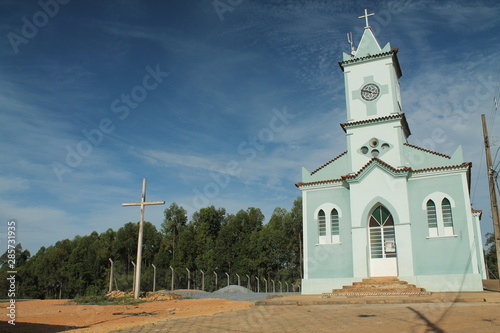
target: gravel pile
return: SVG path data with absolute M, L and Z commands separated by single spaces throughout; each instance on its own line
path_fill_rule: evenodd
M 240 301 L 258 301 L 266 299 L 271 294 L 267 293 L 256 293 L 244 287 L 239 286 L 235 285 L 230 285 L 213 292 L 194 291 L 184 290 L 176 290 L 175 293 L 185 297 L 196 299 L 207 298 L 214 298 L 231 300 Z
M 251 293 L 255 294 L 254 292 L 247 288 L 240 286 L 234 285 L 230 285 L 213 292 L 214 293 Z

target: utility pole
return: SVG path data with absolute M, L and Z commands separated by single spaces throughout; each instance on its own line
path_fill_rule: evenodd
M 500 272 L 500 227 L 498 207 L 498 203 L 496 193 L 494 177 L 494 170 L 493 170 L 488 133 L 485 115 L 481 114 L 482 122 L 484 140 L 487 167 L 489 187 L 491 206 L 492 216 L 494 231 L 496 249 L 497 259 L 497 264 L 499 274 Z

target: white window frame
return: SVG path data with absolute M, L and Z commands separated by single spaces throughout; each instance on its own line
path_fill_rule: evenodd
M 426 220 L 426 224 L 429 231 L 429 235 L 427 238 L 453 237 L 457 237 L 454 233 L 454 227 L 445 227 L 444 224 L 443 212 L 442 201 L 446 198 L 450 202 L 452 221 L 453 223 L 453 208 L 455 207 L 455 203 L 452 197 L 446 193 L 440 192 L 434 192 L 425 198 L 422 203 L 422 208 L 425 212 Z M 429 200 L 433 201 L 435 205 L 437 222 L 437 228 L 428 228 L 427 204 Z
M 319 242 L 320 244 L 324 244 L 327 243 L 327 234 L 328 236 L 327 229 L 327 223 L 326 212 L 322 209 L 321 209 L 318 211 L 317 218 L 318 234 L 319 238 Z M 320 212 L 323 212 L 324 221 L 320 221 Z M 324 227 L 324 234 L 323 236 L 321 231 Z M 325 225 L 322 227 L 321 223 Z
M 317 208 L 314 213 L 314 217 L 315 221 L 316 229 L 318 233 L 318 244 L 322 245 L 323 244 L 341 244 L 340 237 L 340 226 L 341 222 L 342 212 L 338 206 L 334 204 L 330 203 L 324 203 Z M 337 211 L 339 223 L 339 235 L 332 235 L 332 227 L 331 214 L 334 208 Z M 322 209 L 325 214 L 326 236 L 319 236 L 319 213 Z
M 340 218 L 338 210 L 335 208 L 330 211 L 330 229 L 331 239 L 331 243 L 340 243 Z M 337 222 L 336 220 L 337 226 L 337 230 L 338 234 L 334 234 L 333 231 L 333 222 L 332 215 L 334 211 L 338 214 L 336 215 L 337 219 Z
M 429 237 L 438 237 L 438 223 L 437 210 L 436 203 L 431 199 L 430 199 L 426 201 L 426 210 L 427 220 L 427 224 L 429 231 Z M 428 204 L 431 200 L 432 201 L 434 205 L 434 217 L 436 220 L 436 227 L 430 227 L 429 224 L 429 213 Z
M 444 236 L 453 236 L 454 234 L 454 230 L 453 211 L 453 207 L 449 198 L 447 197 L 446 197 L 442 199 L 441 203 L 442 215 L 444 232 Z M 449 212 L 451 220 L 451 226 L 446 226 L 444 221 L 445 213 L 442 202 L 445 200 L 443 199 L 448 199 L 448 200 L 450 204 L 450 212 Z

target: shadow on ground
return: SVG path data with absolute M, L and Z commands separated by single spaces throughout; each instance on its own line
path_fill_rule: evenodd
M 4 333 L 13 333 L 28 332 L 45 333 L 49 333 L 62 332 L 74 329 L 81 328 L 81 327 L 62 325 L 36 324 L 38 323 L 22 323 L 18 322 L 14 325 L 9 324 L 3 321 L 0 324 L 0 331 Z

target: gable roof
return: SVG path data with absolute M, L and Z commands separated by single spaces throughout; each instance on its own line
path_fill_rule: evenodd
M 406 165 L 411 166 L 413 170 L 426 169 L 445 166 L 458 165 L 464 163 L 461 146 L 459 146 L 451 157 L 447 155 L 433 151 L 407 143 L 403 143 L 403 150 L 404 160 L 406 161 Z
M 447 155 L 440 153 L 436 152 L 420 147 L 407 143 L 403 143 L 403 145 L 416 149 L 429 153 L 444 157 L 448 159 L 451 159 L 451 157 Z
M 328 165 L 332 163 L 341 157 L 348 152 L 347 151 L 347 150 L 343 152 L 329 161 L 324 164 L 315 170 L 310 173 L 312 175 L 314 174 Z
M 318 185 L 345 181 L 348 182 L 354 181 L 363 177 L 365 173 L 370 171 L 375 167 L 379 167 L 384 170 L 395 176 L 403 177 L 407 177 L 412 174 L 431 173 L 446 170 L 456 170 L 465 169 L 469 176 L 472 163 L 467 162 L 456 165 L 451 165 L 434 167 L 419 169 L 413 169 L 410 167 L 405 167 L 397 168 L 390 165 L 377 157 L 373 157 L 362 167 L 355 173 L 344 175 L 338 178 L 308 182 L 300 182 L 295 184 L 296 187 Z
M 373 165 L 377 165 L 393 174 L 398 174 L 406 175 L 411 169 L 410 167 L 396 168 L 383 161 L 377 157 L 373 157 L 360 169 L 355 173 L 343 176 L 342 175 L 342 179 L 346 179 L 345 180 L 358 178 L 360 176 L 366 171 L 368 171 L 369 167 Z

